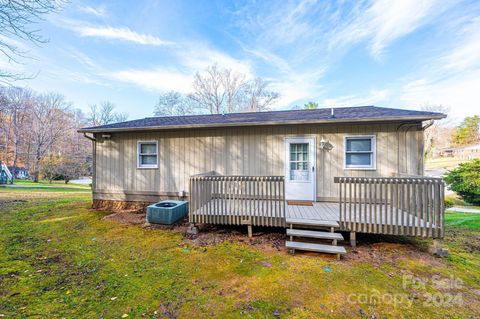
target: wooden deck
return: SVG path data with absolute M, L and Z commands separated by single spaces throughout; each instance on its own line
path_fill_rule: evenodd
M 263 214 L 267 207 L 280 205 L 280 201 L 253 200 L 250 207 L 240 206 L 236 208 L 235 201 L 213 199 L 194 212 L 195 215 L 200 216 L 209 217 L 208 222 L 212 222 L 222 224 L 236 224 L 240 225 L 249 223 L 280 227 L 284 226 L 284 219 L 300 219 L 326 221 L 335 221 L 341 224 L 340 230 L 351 231 L 345 226 L 350 220 L 348 215 L 346 220 L 340 220 L 340 205 L 336 202 L 314 202 L 313 206 L 295 205 L 290 205 L 286 204 L 285 218 L 278 216 Z M 416 228 L 426 228 L 434 226 L 420 218 L 406 212 L 397 209 L 396 212 L 388 209 L 385 205 L 383 210 L 375 215 L 372 215 L 369 211 L 365 211 L 363 207 L 358 207 L 357 215 L 352 215 L 351 221 L 355 224 L 369 225 L 366 229 L 358 229 L 359 232 L 376 233 L 384 233 L 381 229 L 389 227 L 393 229 L 397 226 L 407 225 L 407 231 L 415 231 Z M 214 207 L 219 208 L 212 211 L 207 208 Z M 225 212 L 233 212 L 228 214 Z
M 337 177 L 333 180 L 339 185 L 339 202 L 314 202 L 312 206 L 298 205 L 290 205 L 285 200 L 284 176 L 222 176 L 209 174 L 190 177 L 191 191 L 189 219 L 191 223 L 235 225 L 248 225 L 251 231 L 251 226 L 286 227 L 286 220 L 302 220 L 312 228 L 319 228 L 328 220 L 339 224 L 339 230 L 352 232 L 443 238 L 443 223 L 444 219 L 443 192 L 444 185 L 441 179 L 421 177 L 408 178 L 404 177 L 353 178 L 349 177 Z

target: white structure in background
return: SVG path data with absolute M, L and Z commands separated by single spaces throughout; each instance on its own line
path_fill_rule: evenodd
M 443 157 L 454 157 L 460 159 L 467 160 L 471 160 L 475 158 L 480 158 L 480 144 L 476 144 L 474 145 L 470 145 L 458 147 L 450 148 L 443 148 L 438 150 L 438 156 Z

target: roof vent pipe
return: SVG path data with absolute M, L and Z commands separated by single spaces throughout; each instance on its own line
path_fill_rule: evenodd
M 331 108 L 331 116 L 329 117 L 334 118 L 335 118 L 334 109 L 335 108 Z

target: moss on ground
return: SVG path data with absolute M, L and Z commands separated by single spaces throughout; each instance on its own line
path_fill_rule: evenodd
M 341 261 L 326 259 L 314 254 L 289 255 L 286 251 L 267 251 L 247 244 L 227 241 L 205 247 L 197 247 L 173 230 L 144 228 L 137 226 L 126 226 L 103 218 L 107 213 L 90 210 L 91 196 L 83 191 L 0 189 L 0 314 L 8 318 L 120 318 L 126 314 L 130 318 L 278 318 L 419 318 L 467 318 L 480 316 L 480 256 L 478 247 L 480 215 L 455 213 L 446 215 L 446 245 L 451 251 L 448 259 L 434 259 L 423 252 L 426 241 L 409 240 L 405 243 L 377 243 L 360 248 L 356 254 L 351 252 Z M 452 300 L 459 295 L 462 300 Z

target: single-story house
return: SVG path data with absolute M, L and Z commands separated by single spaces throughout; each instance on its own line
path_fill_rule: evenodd
M 119 204 L 150 203 L 163 199 L 189 199 L 189 219 L 192 224 L 204 223 L 238 225 L 257 226 L 287 227 L 288 248 L 340 253 L 345 251 L 335 243 L 344 237 L 334 230 L 348 231 L 353 245 L 356 232 L 443 238 L 443 182 L 439 179 L 424 177 L 424 129 L 434 121 L 446 117 L 440 113 L 370 106 L 355 107 L 204 115 L 194 115 L 170 117 L 153 117 L 100 126 L 84 128 L 79 130 L 93 141 L 94 166 L 93 183 L 93 207 L 106 207 Z M 331 239 L 334 245 L 324 245 L 293 241 L 294 237 L 307 237 Z M 328 232 L 316 231 L 320 228 L 328 228 Z
M 471 144 L 473 145 L 468 145 L 464 146 L 456 147 L 443 148 L 438 150 L 435 155 L 437 155 L 441 157 L 453 157 L 464 160 L 471 160 L 476 158 L 480 158 L 480 144 Z

